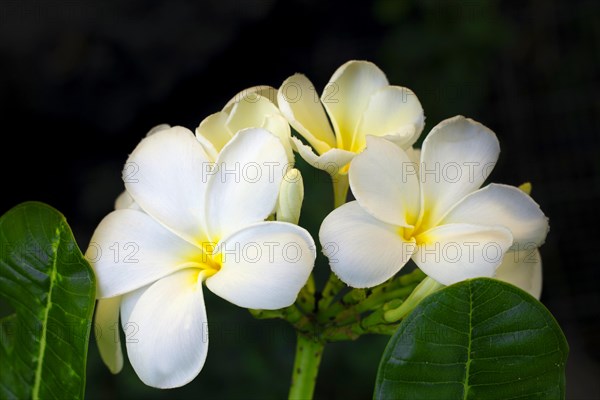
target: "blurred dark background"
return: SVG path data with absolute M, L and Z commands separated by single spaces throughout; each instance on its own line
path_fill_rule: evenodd
M 552 229 L 542 250 L 544 265 L 544 302 L 564 329 L 571 347 L 567 376 L 568 399 L 600 399 L 600 264 L 598 256 L 600 233 L 600 95 L 600 2 L 541 0 L 505 2 L 469 0 L 462 2 L 450 0 L 353 2 L 308 0 L 111 1 L 97 2 L 82 1 L 0 0 L 0 113 L 2 180 L 1 213 L 23 200 L 43 200 L 65 213 L 80 244 L 84 249 L 97 223 L 109 212 L 122 188 L 120 172 L 127 156 L 150 127 L 160 123 L 180 124 L 192 129 L 207 115 L 220 109 L 235 92 L 258 83 L 276 86 L 294 72 L 305 72 L 320 89 L 338 66 L 350 59 L 369 59 L 381 67 L 392 83 L 413 88 L 423 105 L 427 119 L 426 132 L 441 120 L 461 113 L 483 123 L 496 131 L 502 146 L 501 160 L 492 176 L 494 181 L 516 185 L 531 180 L 534 196 L 550 219 Z M 207 364 L 196 380 L 182 389 L 162 391 L 144 387 L 127 363 L 122 374 L 113 377 L 102 364 L 92 339 L 89 356 L 87 398 L 281 398 L 287 396 L 295 336 L 285 323 L 254 321 L 246 311 L 231 306 L 207 292 L 211 343 Z M 378 361 L 388 339 L 371 335 L 353 343 L 331 344 L 326 350 L 317 387 L 317 398 L 370 398 Z M 306 211 L 321 198 L 316 190 L 307 196 Z

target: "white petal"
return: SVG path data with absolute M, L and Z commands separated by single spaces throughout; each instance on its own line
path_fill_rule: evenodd
M 257 86 L 251 87 L 243 90 L 238 93 L 231 99 L 227 103 L 224 107 L 222 111 L 228 113 L 231 111 L 235 104 L 241 101 L 248 100 L 252 101 L 258 97 L 256 96 L 261 96 L 266 98 L 270 101 L 277 107 L 277 89 L 270 86 L 264 85 L 259 85 Z
M 422 202 L 424 203 L 422 210 L 426 212 L 422 224 L 427 227 L 434 227 L 442 217 L 449 209 L 466 195 L 478 189 L 491 172 L 497 160 L 500 150 L 498 140 L 492 131 L 479 123 L 461 116 L 457 116 L 446 120 L 435 126 L 425 140 L 422 147 L 420 172 L 421 176 Z
M 369 135 L 367 139 L 368 144 L 366 150 L 356 156 L 351 163 L 349 174 L 350 184 L 352 192 L 362 208 L 380 220 L 394 225 L 403 226 L 415 225 L 419 214 L 419 186 L 416 166 L 408 157 L 406 153 L 394 144 L 385 139 Z
M 286 153 L 287 158 L 289 163 L 293 165 L 295 160 L 293 152 L 293 148 L 291 140 L 291 131 L 290 126 L 288 122 L 280 113 L 276 115 L 271 115 L 266 117 L 264 123 L 262 127 L 272 133 L 276 135 L 280 140 L 284 146 Z
M 264 309 L 279 309 L 293 304 L 300 290 L 305 284 L 312 270 L 316 255 L 314 241 L 305 229 L 298 226 L 282 222 L 264 222 L 250 226 L 235 233 L 219 243 L 217 248 L 222 258 L 222 269 L 206 280 L 207 287 L 217 295 L 241 307 Z
M 263 127 L 264 121 L 267 116 L 274 115 L 279 115 L 280 113 L 276 106 L 266 98 L 258 95 L 251 99 L 246 98 L 234 104 L 229 114 L 227 121 L 227 126 L 231 132 L 235 133 L 243 129 Z
M 421 150 L 417 148 L 411 147 L 405 150 L 405 151 L 411 161 L 416 164 L 417 168 L 417 171 L 420 166 L 419 163 L 420 165 Z
M 201 145 L 189 130 L 179 127 L 160 131 L 142 140 L 130 156 L 124 171 L 125 188 L 143 210 L 174 232 L 191 242 L 204 239 L 205 234 L 202 224 L 204 217 L 204 199 L 208 176 L 207 171 L 211 171 L 211 164 L 208 156 Z
M 424 127 L 424 111 L 417 97 L 410 89 L 396 86 L 386 86 L 373 94 L 362 117 L 352 146 L 356 148 L 363 148 L 366 144 L 366 135 L 385 136 L 401 147 L 408 148 L 417 140 Z
M 120 311 L 122 328 L 126 336 L 130 335 L 136 330 L 135 326 L 130 326 L 130 317 L 133 310 L 136 304 L 139 299 L 155 282 L 146 285 L 126 294 L 121 297 L 121 306 Z
M 517 188 L 512 186 L 496 184 L 491 184 L 466 196 L 449 211 L 440 224 L 457 223 L 465 223 L 492 226 L 503 226 L 511 231 L 515 244 L 522 248 L 529 246 L 539 247 L 544 241 L 549 228 L 547 219 L 537 203 L 529 196 Z
M 193 380 L 203 367 L 208 352 L 208 341 L 207 320 L 202 290 L 202 280 L 197 270 L 187 269 L 175 273 L 156 282 L 135 299 L 129 318 L 124 323 L 128 357 L 136 373 L 146 385 L 159 388 L 171 388 L 183 386 Z
M 195 130 L 196 137 L 210 157 L 211 162 L 217 159 L 218 154 L 225 145 L 232 137 L 234 132 L 230 131 L 227 126 L 228 114 L 222 111 L 210 115 L 203 120 Z
M 505 256 L 501 264 L 496 271 L 495 278 L 512 284 L 520 288 L 539 300 L 541 296 L 542 286 L 542 265 L 540 253 L 537 248 L 532 247 L 530 250 L 523 250 L 516 252 L 508 252 Z
M 365 61 L 349 61 L 337 69 L 326 86 L 321 97 L 321 101 L 328 113 L 336 134 L 338 147 L 351 150 L 352 139 L 358 127 L 360 119 L 367 107 L 372 94 L 389 84 L 385 75 L 375 64 Z
M 116 210 L 121 209 L 129 209 L 142 210 L 139 206 L 129 194 L 125 189 L 117 198 L 115 201 L 114 207 Z
M 183 267 L 191 261 L 196 260 L 202 260 L 201 250 L 170 232 L 144 212 L 129 209 L 113 211 L 103 219 L 92 236 L 90 244 L 86 253 L 86 257 L 93 267 L 97 278 L 97 298 L 112 297 L 126 293 L 150 283 Z
M 373 217 L 361 208 L 358 202 L 354 201 L 343 205 L 334 210 L 326 217 L 321 226 L 319 236 L 324 254 L 328 257 L 332 270 L 342 281 L 351 286 L 359 288 L 372 287 L 384 282 L 396 274 L 409 260 L 415 249 L 414 241 L 407 241 L 401 236 L 402 228 L 381 222 Z
M 345 174 L 348 170 L 348 165 L 356 154 L 348 151 L 336 148 L 332 148 L 321 155 L 316 155 L 313 151 L 311 147 L 304 144 L 296 137 L 292 137 L 292 142 L 296 150 L 305 161 L 314 167 L 325 171 L 333 176 L 339 173 Z
M 336 142 L 335 137 L 328 120 L 315 88 L 311 82 L 303 74 L 295 74 L 284 81 L 278 92 L 278 99 L 279 107 L 282 113 L 287 119 L 292 127 L 306 139 L 316 150 L 320 154 L 335 146 Z
M 153 127 L 147 132 L 146 136 L 150 136 L 158 132 L 171 128 L 172 127 L 168 124 L 160 124 Z
M 206 200 L 207 208 L 207 223 L 212 240 L 217 241 L 247 225 L 264 220 L 274 209 L 278 195 L 280 183 L 289 166 L 283 145 L 277 137 L 262 128 L 244 130 L 236 134 L 221 152 L 215 164 L 214 174 L 209 181 Z
M 288 161 L 293 162 L 293 154 L 290 141 L 291 133 L 290 127 L 287 121 L 281 114 L 275 105 L 266 98 L 256 95 L 252 100 L 248 99 L 241 101 L 235 103 L 227 120 L 228 129 L 232 132 L 236 133 L 247 128 L 264 128 L 279 138 L 284 146 L 288 157 Z
M 449 224 L 437 227 L 425 232 L 417 237 L 418 248 L 412 258 L 419 267 L 428 275 L 443 285 L 449 285 L 467 279 L 479 277 L 492 277 L 506 252 L 512 244 L 512 237 L 509 230 L 500 226 L 492 227 L 464 224 Z
M 121 302 L 121 296 L 110 298 L 98 300 L 95 313 L 94 331 L 100 355 L 102 360 L 113 374 L 119 373 L 123 365 L 123 357 L 121 347 L 119 332 L 119 313 Z

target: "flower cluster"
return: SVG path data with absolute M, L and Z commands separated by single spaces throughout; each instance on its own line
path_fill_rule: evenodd
M 375 137 L 367 137 L 367 149 L 353 159 L 350 169 L 350 185 L 356 200 L 339 207 L 328 216 L 321 226 L 320 239 L 322 243 L 335 242 L 338 246 L 337 261 L 331 263 L 332 270 L 345 282 L 354 287 L 371 287 L 382 283 L 397 273 L 411 258 L 421 270 L 440 283 L 447 285 L 469 278 L 492 277 L 504 258 L 511 260 L 520 256 L 508 252 L 533 250 L 542 244 L 548 231 L 548 222 L 536 203 L 526 194 L 516 187 L 494 184 L 478 189 L 490 173 L 499 155 L 499 143 L 493 132 L 479 123 L 459 116 L 447 120 L 434 127 L 423 143 L 418 162 L 412 160 L 406 152 L 386 139 Z
M 285 80 L 279 89 L 261 85 L 239 92 L 222 110 L 205 118 L 193 133 L 185 128 L 162 125 L 152 129 L 129 156 L 123 175 L 126 191 L 118 198 L 114 210 L 97 226 L 86 255 L 94 267 L 98 282 L 97 325 L 103 333 L 120 322 L 125 330 L 135 324 L 136 340 L 126 342 L 127 356 L 141 380 L 152 387 L 171 388 L 189 383 L 202 369 L 208 350 L 207 314 L 204 306 L 203 286 L 234 305 L 251 309 L 276 310 L 292 306 L 305 285 L 313 287 L 311 273 L 316 259 L 316 246 L 309 232 L 298 225 L 304 193 L 303 178 L 294 166 L 294 151 L 310 165 L 331 173 L 337 206 L 320 225 L 319 240 L 335 276 L 353 288 L 370 288 L 388 282 L 411 260 L 432 279 L 443 286 L 474 277 L 495 277 L 513 283 L 539 298 L 541 287 L 541 263 L 538 250 L 548 231 L 547 219 L 527 192 L 512 186 L 493 184 L 480 188 L 495 165 L 501 147 L 493 131 L 461 115 L 441 122 L 426 136 L 420 150 L 413 148 L 424 128 L 424 111 L 415 94 L 409 89 L 390 85 L 383 72 L 369 61 L 351 61 L 339 67 L 319 97 L 309 79 L 298 73 Z M 123 363 L 120 342 L 110 335 L 97 335 L 101 357 L 113 373 L 119 372 Z M 348 185 L 356 200 L 346 204 Z

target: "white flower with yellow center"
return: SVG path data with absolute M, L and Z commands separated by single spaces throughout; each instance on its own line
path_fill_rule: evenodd
M 473 277 L 492 277 L 508 251 L 511 258 L 519 255 L 515 251 L 536 248 L 542 244 L 548 231 L 548 222 L 538 205 L 526 194 L 512 186 L 493 184 L 479 189 L 491 171 L 499 155 L 499 144 L 494 132 L 477 122 L 459 116 L 444 121 L 435 127 L 424 141 L 420 155 L 420 164 L 416 165 L 402 149 L 385 139 L 376 137 L 367 137 L 367 149 L 352 161 L 349 172 L 351 189 L 357 200 L 339 207 L 327 216 L 320 229 L 320 239 L 333 271 L 347 284 L 354 287 L 371 287 L 382 283 L 392 277 L 412 258 L 419 268 L 439 283 L 447 285 Z M 507 264 L 508 271 L 514 263 L 509 260 Z
M 384 73 L 373 63 L 365 61 L 349 61 L 336 70 L 319 99 L 312 83 L 303 74 L 295 74 L 284 81 L 278 92 L 278 106 L 291 125 L 312 147 L 306 146 L 297 138 L 292 139 L 298 152 L 308 163 L 333 175 L 347 173 L 347 165 L 355 155 L 363 151 L 366 145 L 367 135 L 383 137 L 404 148 L 409 148 L 418 138 L 424 126 L 424 116 L 422 107 L 416 96 L 410 89 L 390 85 Z
M 211 159 L 216 160 L 219 153 L 228 142 L 239 132 L 249 128 L 264 128 L 278 137 L 285 149 L 289 168 L 283 180 L 280 190 L 280 198 L 274 211 L 277 215 L 277 220 L 294 223 L 298 223 L 303 196 L 303 183 L 300 171 L 292 168 L 294 164 L 294 158 L 291 141 L 291 131 L 290 126 L 277 107 L 276 95 L 277 91 L 272 87 L 263 85 L 249 88 L 242 91 L 229 100 L 222 110 L 209 116 L 202 121 L 196 129 L 196 136 Z
M 128 358 L 143 383 L 160 388 L 178 387 L 191 381 L 202 369 L 208 350 L 207 320 L 202 291 L 203 282 L 215 294 L 241 307 L 264 309 L 278 309 L 291 305 L 310 274 L 315 260 L 314 241 L 303 228 L 284 222 L 263 222 L 275 207 L 284 170 L 288 162 L 285 150 L 278 138 L 263 129 L 249 129 L 239 133 L 223 147 L 214 162 L 189 130 L 179 127 L 162 130 L 144 139 L 129 157 L 128 165 L 136 165 L 136 173 L 125 182 L 127 191 L 140 209 L 129 208 L 114 211 L 101 222 L 93 235 L 87 255 L 95 270 L 98 284 L 98 299 L 109 299 L 99 302 L 96 319 L 104 334 L 98 342 L 103 359 L 114 373 L 123 365 L 120 347 L 107 327 L 120 319 L 126 333 L 133 333 L 126 343 Z

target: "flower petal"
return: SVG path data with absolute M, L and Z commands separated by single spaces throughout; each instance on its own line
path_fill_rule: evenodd
M 225 145 L 232 137 L 234 132 L 230 131 L 227 126 L 228 114 L 222 111 L 210 115 L 203 120 L 195 130 L 195 134 L 197 139 L 202 145 L 212 161 L 216 160 L 218 154 Z
M 492 277 L 506 252 L 512 244 L 512 236 L 509 230 L 501 226 L 492 227 L 464 224 L 449 224 L 436 227 L 417 236 L 417 250 L 413 256 L 413 261 L 428 275 L 443 285 L 449 285 L 467 279 L 479 277 Z
M 424 111 L 415 94 L 409 89 L 397 86 L 386 86 L 374 93 L 371 97 L 367 107 L 359 123 L 357 132 L 354 138 L 353 148 L 364 148 L 366 144 L 366 135 L 384 136 L 403 148 L 408 148 L 417 140 L 424 127 Z
M 139 206 L 129 194 L 125 189 L 117 198 L 114 205 L 115 210 L 122 209 L 132 209 L 136 210 L 141 211 L 141 208 Z
M 217 241 L 247 225 L 264 220 L 267 216 L 273 212 L 278 195 L 280 183 L 289 166 L 283 145 L 277 137 L 262 128 L 244 130 L 236 134 L 220 153 L 215 165 L 214 174 L 210 179 L 208 184 L 206 202 L 207 206 L 206 211 L 207 226 L 213 241 Z
M 102 360 L 112 373 L 116 374 L 120 372 L 123 366 L 123 358 L 119 333 L 119 313 L 121 302 L 121 296 L 110 298 L 98 300 L 96 307 L 94 325 L 94 330 L 98 348 Z
M 217 295 L 241 307 L 264 309 L 279 309 L 293 304 L 300 290 L 305 284 L 312 270 L 316 255 L 314 241 L 306 230 L 298 226 L 283 222 L 262 222 L 242 229 L 219 243 L 217 250 L 222 256 L 222 267 L 217 273 L 206 280 L 207 287 Z
M 160 124 L 153 127 L 147 132 L 146 136 L 150 136 L 154 134 L 163 130 L 169 129 L 172 127 L 168 124 Z
M 286 153 L 287 158 L 289 163 L 293 165 L 295 161 L 291 139 L 291 131 L 290 126 L 287 120 L 280 114 L 267 116 L 262 127 L 272 133 L 276 135 L 280 140 L 284 146 Z
M 326 86 L 321 97 L 321 101 L 330 117 L 337 139 L 337 147 L 352 150 L 351 145 L 361 117 L 367 108 L 370 98 L 375 92 L 389 84 L 385 75 L 375 64 L 365 61 L 349 61 L 337 69 Z
M 440 224 L 457 223 L 465 223 L 490 226 L 504 226 L 511 231 L 515 243 L 520 249 L 533 245 L 538 248 L 544 241 L 549 229 L 548 220 L 540 209 L 539 205 L 529 196 L 517 188 L 509 185 L 491 184 L 468 195 L 453 207 L 443 219 Z
M 120 310 L 121 322 L 122 328 L 126 335 L 126 337 L 130 329 L 130 317 L 133 310 L 136 304 L 139 299 L 155 282 L 144 286 L 143 286 L 122 296 L 121 297 L 121 306 Z M 136 330 L 134 325 L 132 330 Z
M 322 105 L 318 99 L 316 90 L 308 78 L 301 74 L 295 74 L 284 81 L 278 92 L 278 101 L 281 112 L 287 119 L 292 127 L 302 135 L 320 155 L 330 148 L 336 146 L 336 142 L 335 137 Z
M 257 86 L 251 87 L 243 90 L 238 93 L 231 99 L 227 103 L 222 110 L 223 111 L 229 114 L 235 104 L 241 101 L 245 100 L 249 100 L 253 101 L 257 96 L 261 96 L 266 98 L 270 101 L 277 107 L 277 89 L 267 85 L 259 85 Z
M 145 213 L 140 211 L 129 209 L 115 211 L 107 215 L 95 230 L 86 254 L 86 259 L 93 265 L 97 280 L 97 298 L 112 297 L 126 293 L 157 280 L 185 266 L 192 259 L 202 260 L 201 250 L 175 235 Z
M 401 236 L 402 228 L 382 222 L 372 216 L 360 207 L 359 202 L 353 201 L 340 206 L 329 214 L 322 223 L 319 235 L 324 254 L 328 257 L 332 271 L 344 282 L 350 286 L 359 288 L 372 287 L 384 282 L 396 274 L 409 260 L 415 249 L 414 241 L 407 241 Z
M 305 161 L 314 167 L 325 171 L 333 176 L 339 173 L 345 174 L 348 170 L 348 165 L 356 154 L 348 151 L 336 148 L 332 148 L 321 155 L 315 154 L 310 146 L 303 144 L 297 137 L 292 137 L 292 142 L 295 149 Z
M 423 217 L 422 224 L 427 227 L 434 227 L 449 209 L 466 195 L 478 189 L 488 176 L 493 168 L 500 152 L 499 143 L 494 133 L 486 127 L 472 120 L 461 116 L 457 116 L 446 120 L 434 127 L 424 141 L 422 147 L 420 172 L 422 196 L 422 210 L 426 212 Z
M 367 148 L 353 159 L 350 168 L 349 176 L 352 192 L 362 208 L 378 219 L 387 223 L 404 227 L 414 225 L 419 215 L 419 185 L 417 173 L 417 168 L 405 152 L 388 140 L 370 135 L 367 139 Z
M 290 141 L 291 133 L 290 127 L 287 121 L 274 104 L 264 97 L 257 95 L 250 100 L 250 98 L 235 103 L 227 120 L 227 125 L 229 130 L 235 133 L 247 128 L 263 128 L 272 133 L 280 139 L 285 148 L 288 159 L 288 161 L 293 162 L 293 154 Z
M 531 249 L 514 252 L 508 252 L 504 257 L 503 261 L 496 271 L 495 278 L 512 284 L 520 288 L 539 300 L 541 296 L 542 288 L 542 265 L 540 253 L 537 248 L 532 247 Z
M 163 389 L 183 386 L 193 380 L 203 367 L 208 351 L 207 319 L 202 290 L 202 279 L 197 270 L 187 269 L 175 273 L 156 282 L 141 294 L 137 293 L 129 300 L 131 311 L 128 319 L 124 321 L 125 332 L 127 339 L 126 344 L 128 356 L 132 366 L 139 377 L 147 385 Z
M 419 173 L 421 150 L 417 148 L 411 147 L 405 150 L 405 151 L 411 161 L 415 164 L 417 168 L 417 172 Z
M 246 98 L 233 104 L 227 120 L 227 126 L 230 132 L 236 133 L 242 129 L 263 127 L 264 123 L 265 117 L 271 115 L 279 115 L 280 113 L 273 103 L 266 98 L 259 95 L 257 95 L 251 99 Z
M 202 224 L 204 217 L 204 206 L 203 201 L 208 178 L 207 173 L 211 168 L 209 157 L 190 131 L 181 127 L 176 127 L 160 131 L 142 140 L 130 156 L 124 171 L 124 178 L 126 189 L 142 209 L 169 229 L 192 243 L 204 239 L 205 233 Z

